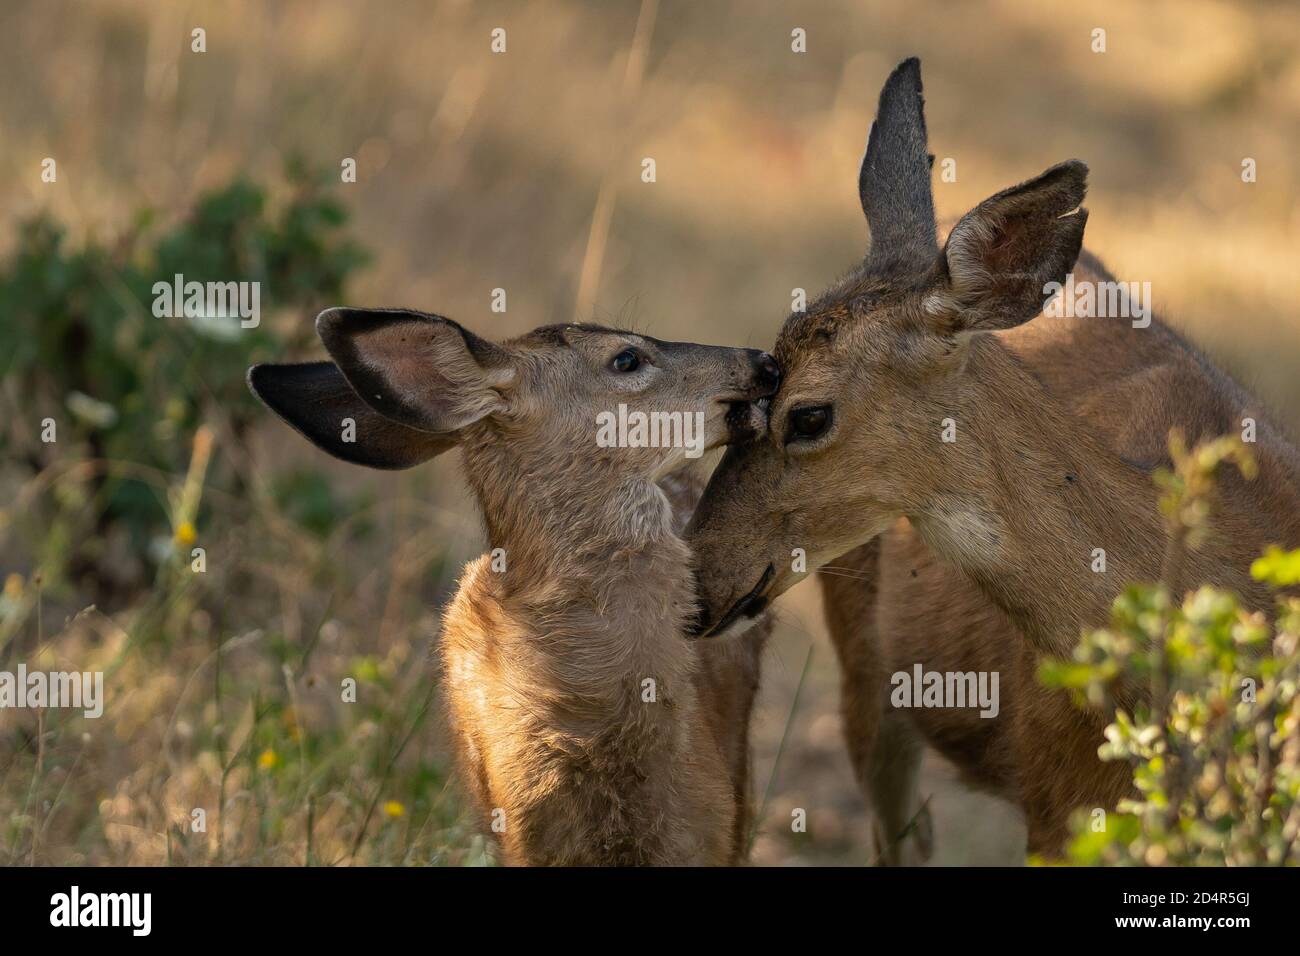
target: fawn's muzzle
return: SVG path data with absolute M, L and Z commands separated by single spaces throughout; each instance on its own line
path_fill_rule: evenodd
M 771 397 L 778 390 L 781 379 L 781 370 L 773 356 L 766 352 L 752 352 L 752 386 L 754 393 L 753 398 Z

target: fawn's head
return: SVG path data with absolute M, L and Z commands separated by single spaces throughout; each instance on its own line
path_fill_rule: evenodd
M 918 61 L 902 63 L 885 83 L 859 176 L 859 195 L 871 234 L 870 250 L 862 264 L 815 303 L 786 321 L 774 351 L 782 370 L 782 385 L 770 405 L 770 429 L 755 441 L 729 450 L 714 475 L 687 533 L 698 561 L 699 633 L 722 633 L 736 620 L 755 615 L 802 575 L 792 555 L 801 548 L 808 572 L 878 535 L 900 515 L 928 507 L 961 479 L 941 457 L 944 418 L 970 407 L 980 363 L 970 361 L 984 333 L 1023 324 L 1042 310 L 1047 283 L 1063 281 L 1080 251 L 1087 211 L 1079 208 L 1085 192 L 1086 166 L 1068 161 L 980 203 L 954 226 L 942 251 L 938 246 Z
M 706 450 L 751 434 L 763 415 L 749 403 L 774 392 L 780 376 L 771 357 L 759 351 L 666 342 L 630 332 L 585 325 L 551 325 L 502 343 L 489 342 L 445 318 L 411 311 L 334 308 L 320 314 L 315 327 L 333 361 L 288 365 L 259 365 L 249 370 L 249 386 L 262 401 L 319 448 L 342 460 L 380 469 L 410 468 L 460 443 L 473 458 L 466 466 L 475 490 L 507 495 L 523 490 L 532 498 L 552 491 L 571 498 L 639 478 L 653 481 Z

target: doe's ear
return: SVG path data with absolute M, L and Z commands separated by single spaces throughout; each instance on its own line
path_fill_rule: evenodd
M 451 320 L 439 316 L 404 310 L 368 310 L 336 308 L 323 311 L 316 320 L 316 330 L 336 364 L 362 401 L 385 418 L 422 431 L 443 434 L 453 432 L 507 406 L 500 389 L 512 382 L 515 375 L 509 352 L 469 332 Z
M 928 301 L 928 309 L 950 332 L 999 330 L 1022 324 L 1039 314 L 1048 298 L 1047 284 L 1063 282 L 1079 256 L 1088 212 L 1080 206 L 1086 192 L 1087 165 L 1077 160 L 1055 165 L 1036 178 L 1003 191 L 983 201 L 956 224 L 949 235 L 940 263 L 945 283 Z
M 344 461 L 380 469 L 401 469 L 416 465 L 454 446 L 457 436 L 435 434 L 414 429 L 382 416 L 361 400 L 337 366 L 330 361 L 299 364 L 262 364 L 249 369 L 247 379 L 252 392 L 287 423 L 319 448 Z
M 901 263 L 921 262 L 924 268 L 938 251 L 930 171 L 935 157 L 928 153 L 920 61 L 913 56 L 899 64 L 886 80 L 880 94 L 876 118 L 872 124 L 859 173 L 859 197 L 872 240 L 867 259 L 873 268 L 890 269 Z

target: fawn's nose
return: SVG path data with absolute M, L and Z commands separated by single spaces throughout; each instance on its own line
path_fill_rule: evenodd
M 781 376 L 780 368 L 773 356 L 765 352 L 759 352 L 753 356 L 754 385 L 760 397 L 773 395 L 779 387 Z

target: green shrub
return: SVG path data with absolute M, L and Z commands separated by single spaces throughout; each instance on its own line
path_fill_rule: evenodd
M 298 170 L 276 202 L 243 180 L 202 198 L 178 224 L 165 227 L 143 216 L 117 240 L 74 245 L 48 217 L 24 224 L 13 252 L 0 262 L 0 368 L 6 413 L 0 423 L 0 659 L 48 668 L 58 662 L 105 674 L 106 702 L 102 720 L 62 707 L 7 714 L 0 740 L 0 863 L 289 864 L 485 862 L 486 848 L 451 787 L 427 662 L 433 600 L 450 582 L 444 537 L 452 531 L 438 509 L 425 508 L 410 475 L 381 495 L 363 479 L 346 495 L 326 459 L 294 436 L 246 390 L 245 369 L 258 361 L 291 361 L 320 351 L 311 320 L 320 308 L 347 301 L 344 285 L 365 257 L 346 235 L 344 207 Z M 156 317 L 153 287 L 178 273 L 188 282 L 258 281 L 261 324 L 242 329 L 237 319 Z M 57 423 L 57 442 L 41 440 L 46 417 Z M 206 813 L 206 829 L 195 829 L 195 811 Z
M 1202 586 L 1177 603 L 1164 585 L 1130 586 L 1115 602 L 1110 626 L 1084 636 L 1071 661 L 1046 662 L 1041 673 L 1048 686 L 1070 689 L 1082 705 L 1100 708 L 1112 718 L 1099 751 L 1101 759 L 1131 764 L 1136 795 L 1103 817 L 1083 811 L 1075 816 L 1068 860 L 1085 865 L 1271 865 L 1300 863 L 1300 643 L 1300 598 L 1279 594 L 1275 614 L 1248 611 L 1229 591 Z M 1175 471 L 1159 476 L 1176 549 L 1198 545 L 1203 533 L 1214 471 L 1230 459 L 1249 475 L 1254 467 L 1239 443 L 1223 439 L 1188 452 L 1174 439 Z M 1278 589 L 1300 583 L 1300 553 L 1272 548 L 1251 567 L 1256 578 Z M 1117 701 L 1141 699 L 1130 711 Z
M 171 228 L 156 229 L 147 213 L 111 244 L 88 240 L 80 249 L 69 249 L 64 229 L 45 215 L 21 225 L 15 250 L 0 268 L 0 372 L 8 400 L 19 412 L 0 421 L 0 455 L 35 475 L 55 464 L 87 463 L 87 481 L 63 492 L 68 509 L 94 514 L 89 524 L 75 524 L 64 533 L 66 551 L 54 560 L 104 584 L 107 542 L 116 536 L 147 566 L 161 558 L 156 542 L 176 529 L 165 495 L 141 476 L 182 474 L 191 457 L 191 440 L 201 422 L 216 424 L 218 436 L 208 483 L 237 500 L 246 489 L 225 453 L 227 444 L 240 445 L 260 410 L 243 382 L 247 367 L 257 360 L 281 356 L 311 340 L 310 316 L 323 306 L 343 300 L 346 279 L 367 257 L 345 234 L 346 208 L 300 168 L 290 167 L 287 199 L 273 209 L 263 189 L 242 179 L 199 199 L 191 213 Z M 170 281 L 178 273 L 188 282 L 259 282 L 261 323 L 241 329 L 237 320 L 155 317 L 153 284 Z M 60 519 L 44 513 L 33 522 L 43 538 Z M 57 443 L 42 442 L 42 421 L 56 422 Z M 321 516 L 313 511 L 307 520 L 319 528 Z M 91 592 L 103 601 L 105 586 Z

